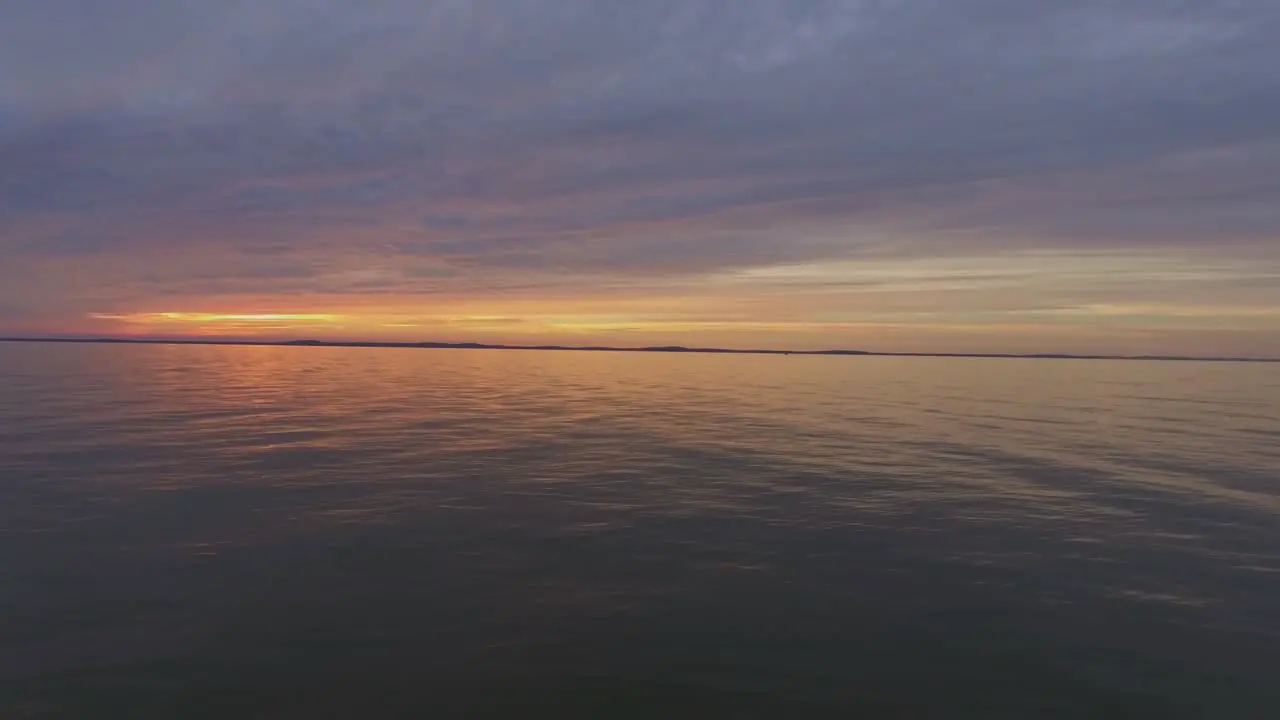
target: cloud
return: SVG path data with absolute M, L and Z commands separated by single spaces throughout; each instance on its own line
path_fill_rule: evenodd
M 611 4 L 588 0 L 374 0 L 358 5 L 328 0 L 190 2 L 15 0 L 0 30 L 0 253 L 0 302 L 73 313 L 96 303 L 142 303 L 147 295 L 360 294 L 475 295 L 513 291 L 549 293 L 566 284 L 587 295 L 633 292 L 639 284 L 685 293 L 689 282 L 756 268 L 897 259 L 909 270 L 917 260 L 1053 250 L 1063 253 L 1134 252 L 1192 265 L 1209 252 L 1273 268 L 1280 262 L 1280 47 L 1280 5 L 1236 1 L 1087 0 L 1057 4 L 1004 0 L 659 0 Z M 1109 290 L 1117 303 L 1159 285 L 1139 283 Z

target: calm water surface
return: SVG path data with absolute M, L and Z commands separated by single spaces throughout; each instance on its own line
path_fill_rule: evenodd
M 737 356 L 370 349 L 0 344 L 0 718 L 341 718 L 532 717 L 1271 718 L 1280 710 L 1280 366 L 1146 362 Z

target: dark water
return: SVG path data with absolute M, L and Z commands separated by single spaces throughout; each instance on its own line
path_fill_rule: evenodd
M 721 356 L 292 348 L 8 345 L 0 346 L 0 718 L 900 717 L 905 718 L 1280 718 L 1280 366 L 1178 363 Z

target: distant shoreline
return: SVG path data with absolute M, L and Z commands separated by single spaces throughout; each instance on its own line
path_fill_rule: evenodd
M 177 339 L 96 337 L 90 338 L 58 338 L 0 337 L 0 342 L 23 343 L 124 344 L 314 347 L 511 350 L 538 351 L 618 352 L 822 356 L 968 358 L 1023 359 L 1116 360 L 1257 363 L 1280 363 L 1280 358 L 1102 355 L 1080 354 L 1046 354 L 886 352 L 852 350 L 808 350 L 742 349 L 672 346 L 632 347 L 540 345 L 425 342 L 414 343 L 358 341 L 347 342 L 310 340 L 278 341 Z

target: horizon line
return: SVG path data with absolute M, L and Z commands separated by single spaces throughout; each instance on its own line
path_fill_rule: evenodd
M 861 356 L 1020 359 L 1109 360 L 1128 360 L 1255 363 L 1280 363 L 1280 358 L 1226 356 L 1081 354 L 1073 353 L 892 352 L 851 349 L 800 350 L 758 348 L 744 349 L 673 345 L 651 346 L 581 346 L 550 344 L 527 345 L 494 343 L 425 341 L 409 342 L 381 341 L 335 341 L 308 339 L 282 340 L 259 340 L 219 338 L 132 337 L 128 336 L 48 337 L 0 336 L 0 342 L 132 344 L 254 346 L 445 349 L 605 352 L 649 352 L 672 353 L 835 356 L 857 357 Z

